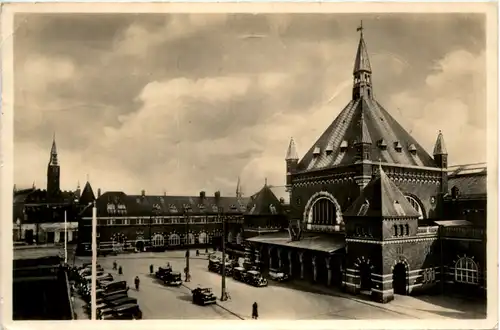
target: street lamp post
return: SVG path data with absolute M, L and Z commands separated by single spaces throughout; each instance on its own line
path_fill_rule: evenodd
M 189 282 L 190 280 L 190 267 L 189 263 L 190 255 L 190 248 L 189 243 L 190 245 L 189 238 L 189 223 L 190 219 L 189 214 L 189 209 L 185 211 L 186 231 L 186 235 L 185 233 L 186 241 L 186 248 L 187 246 L 186 254 L 186 258 L 185 277 L 185 282 Z
M 227 299 L 226 284 L 226 260 L 225 247 L 226 227 L 225 222 L 225 218 L 223 215 L 221 216 L 222 211 L 223 211 L 222 207 L 218 207 L 218 214 L 220 220 L 221 218 L 222 222 L 222 267 L 221 288 L 221 296 L 220 300 L 222 301 L 226 301 Z

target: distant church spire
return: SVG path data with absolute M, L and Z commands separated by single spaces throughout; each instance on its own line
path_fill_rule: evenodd
M 56 145 L 55 136 L 55 131 L 53 135 L 53 139 L 50 156 L 49 166 L 58 166 L 58 158 Z
M 360 32 L 360 37 L 354 65 L 353 74 L 354 78 L 353 87 L 353 99 L 358 99 L 364 97 L 372 98 L 373 94 L 371 77 L 372 71 L 367 49 L 364 39 L 363 33 L 364 29 L 362 22 L 362 20 L 360 25 L 357 29 L 358 32 Z
M 444 139 L 443 135 L 441 131 L 439 131 L 438 135 L 434 148 L 433 155 L 447 155 L 447 151 L 445 146 Z

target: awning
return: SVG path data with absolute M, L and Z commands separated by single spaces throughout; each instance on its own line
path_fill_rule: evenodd
M 436 224 L 440 226 L 446 227 L 451 226 L 468 226 L 472 225 L 472 223 L 466 220 L 445 220 L 441 221 L 435 221 Z
M 323 235 L 319 234 L 315 235 L 305 236 L 298 241 L 292 241 L 287 233 L 261 235 L 247 239 L 247 241 L 257 243 L 274 245 L 292 248 L 333 253 L 345 247 L 345 240 L 343 236 L 335 235 Z

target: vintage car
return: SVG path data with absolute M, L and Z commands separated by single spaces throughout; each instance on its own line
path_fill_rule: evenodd
M 162 280 L 163 280 L 163 277 L 168 273 L 172 272 L 172 268 L 171 266 L 168 266 L 164 267 L 159 267 L 157 272 L 155 274 L 156 278 Z
M 282 282 L 288 280 L 289 278 L 288 274 L 285 273 L 285 272 L 275 269 L 270 269 L 268 273 L 270 279 L 278 282 Z
M 246 270 L 242 267 L 236 267 L 232 269 L 232 273 L 233 279 L 237 280 L 238 281 L 245 281 L 246 276 L 247 274 Z
M 251 271 L 246 272 L 245 281 L 247 283 L 254 286 L 261 287 L 267 286 L 268 284 L 267 280 L 265 279 L 259 271 L 253 270 L 249 270 Z
M 129 288 L 126 281 L 116 281 L 112 282 L 103 283 L 100 288 L 106 293 L 113 292 L 121 290 L 127 290 L 128 292 L 128 288 Z
M 192 301 L 194 304 L 201 305 L 215 304 L 216 302 L 216 297 L 213 293 L 211 288 L 202 288 L 198 287 L 198 288 L 192 290 Z
M 210 259 L 209 262 L 208 266 L 208 270 L 212 272 L 219 272 L 221 267 L 221 261 L 215 258 L 216 259 Z
M 122 297 L 124 298 L 112 300 L 107 303 L 109 307 L 116 307 L 128 304 L 137 304 L 137 299 L 132 297 Z
M 137 303 L 130 303 L 114 307 L 110 307 L 102 309 L 97 313 L 99 319 L 105 320 L 114 319 L 142 319 L 142 312 L 139 307 Z
M 181 273 L 176 271 L 172 271 L 172 272 L 167 273 L 163 276 L 163 280 L 165 285 L 175 286 L 179 286 L 182 284 Z

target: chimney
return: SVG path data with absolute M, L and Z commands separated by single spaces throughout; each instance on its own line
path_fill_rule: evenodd
M 100 198 L 101 196 L 101 188 L 98 188 L 97 194 L 97 198 Z
M 206 196 L 206 195 L 205 191 L 200 191 L 200 194 L 199 195 L 201 200 L 204 200 Z
M 141 196 L 144 197 L 145 197 L 145 190 L 141 190 Z
M 220 191 L 216 191 L 215 194 L 214 193 L 216 199 L 219 199 L 220 197 Z

